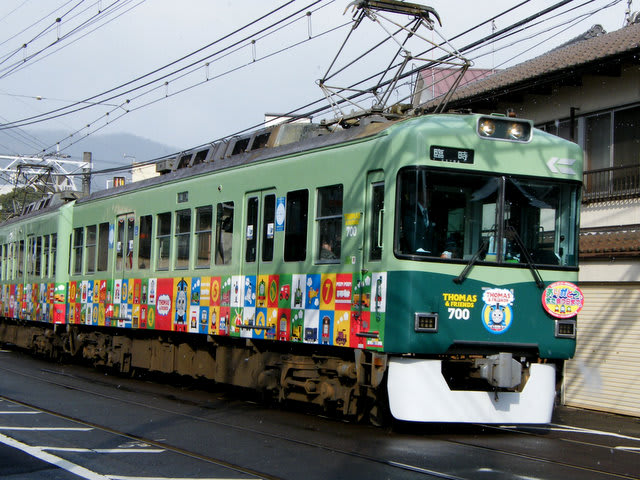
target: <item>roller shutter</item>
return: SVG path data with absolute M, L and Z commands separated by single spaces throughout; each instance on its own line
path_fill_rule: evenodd
M 640 417 L 640 284 L 608 284 L 580 284 L 585 297 L 585 305 L 578 318 L 578 340 L 576 356 L 565 364 L 565 373 L 563 398 L 566 405 Z

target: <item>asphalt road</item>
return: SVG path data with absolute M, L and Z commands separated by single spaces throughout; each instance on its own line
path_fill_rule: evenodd
M 0 356 L 0 478 L 13 480 L 66 479 L 124 480 L 177 479 L 378 479 L 446 478 L 451 479 L 603 479 L 640 478 L 640 423 L 639 419 L 564 408 L 557 409 L 552 425 L 539 427 L 464 425 L 395 424 L 389 429 L 349 423 L 262 404 L 243 393 L 218 386 L 204 388 L 165 377 L 163 383 L 120 377 L 81 366 L 53 364 L 17 352 L 1 351 Z

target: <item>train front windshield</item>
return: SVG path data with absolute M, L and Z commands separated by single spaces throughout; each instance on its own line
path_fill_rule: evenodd
M 467 261 L 476 256 L 478 262 L 509 264 L 526 264 L 525 250 L 536 265 L 552 267 L 577 267 L 577 220 L 579 200 L 579 184 L 509 176 L 468 173 L 459 171 L 452 172 L 434 171 L 419 166 L 402 169 L 398 176 L 395 251 L 397 257 L 419 260 Z

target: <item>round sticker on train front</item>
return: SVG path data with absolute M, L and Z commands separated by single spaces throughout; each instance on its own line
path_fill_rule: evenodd
M 575 284 L 568 282 L 556 282 L 549 285 L 544 291 L 542 295 L 542 300 L 543 308 L 552 316 L 556 318 L 570 318 L 575 316 L 582 308 L 584 304 L 584 296 L 581 290 Z

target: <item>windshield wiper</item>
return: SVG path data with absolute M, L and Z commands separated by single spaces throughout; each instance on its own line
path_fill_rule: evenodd
M 521 238 L 515 229 L 512 225 L 507 225 L 507 231 L 512 234 L 518 246 L 523 254 L 527 264 L 533 276 L 537 286 L 541 289 L 544 288 L 544 283 L 541 277 L 529 252 L 526 248 Z
M 488 248 L 489 240 L 485 239 L 482 243 L 479 248 L 474 254 L 458 277 L 453 279 L 454 283 L 461 284 L 467 277 L 470 271 L 473 267 L 484 250 Z

